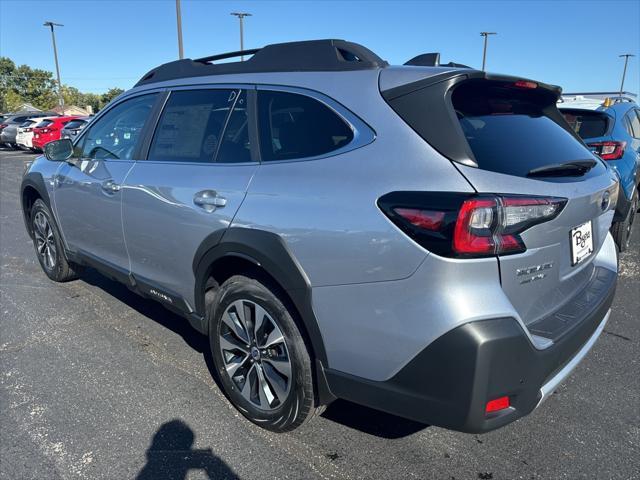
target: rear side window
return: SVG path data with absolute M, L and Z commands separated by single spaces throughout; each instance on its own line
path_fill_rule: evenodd
M 210 89 L 206 90 L 185 90 L 172 92 L 165 106 L 155 131 L 148 158 L 155 161 L 190 162 L 197 162 L 202 163 L 213 162 L 219 144 L 222 131 L 229 113 L 238 94 L 237 90 Z
M 452 103 L 460 125 L 479 168 L 500 173 L 518 176 L 525 176 L 533 169 L 549 165 L 594 158 L 591 152 L 551 117 L 550 109 L 555 109 L 555 97 L 550 101 L 547 93 L 512 87 L 485 81 L 469 81 L 455 89 L 452 96 Z
M 581 110 L 562 109 L 561 112 L 566 120 L 574 131 L 583 139 L 594 138 L 604 136 L 608 130 L 609 120 L 607 115 L 603 113 L 595 111 Z
M 307 96 L 285 92 L 267 91 L 260 91 L 258 99 L 260 137 L 262 160 L 267 161 L 287 160 L 312 157 L 329 153 L 346 145 L 353 139 L 353 132 L 347 123 L 331 109 L 317 100 Z

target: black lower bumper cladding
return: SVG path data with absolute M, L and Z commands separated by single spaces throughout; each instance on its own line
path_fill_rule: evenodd
M 566 312 L 573 311 L 572 319 L 562 328 L 554 322 L 537 322 L 539 327 L 552 325 L 563 332 L 554 331 L 554 344 L 543 350 L 536 349 L 518 322 L 512 318 L 501 318 L 472 322 L 457 327 L 436 340 L 421 352 L 390 380 L 382 382 L 372 381 L 330 370 L 325 373 L 332 393 L 337 397 L 417 421 L 469 433 L 482 433 L 501 427 L 531 412 L 539 404 L 541 387 L 569 362 L 594 333 L 608 312 L 615 293 L 616 273 L 604 268 L 596 268 L 590 282 L 585 289 L 585 298 L 580 294 L 561 308 Z M 511 408 L 485 415 L 486 401 L 509 395 Z

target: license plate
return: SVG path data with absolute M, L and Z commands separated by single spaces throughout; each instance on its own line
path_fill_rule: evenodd
M 572 266 L 575 266 L 587 258 L 593 251 L 593 245 L 592 222 L 589 221 L 571 229 L 570 240 L 571 238 L 571 246 Z

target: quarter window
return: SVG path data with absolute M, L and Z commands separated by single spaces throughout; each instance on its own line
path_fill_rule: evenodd
M 258 102 L 262 160 L 267 161 L 285 160 L 312 157 L 329 153 L 346 145 L 353 139 L 353 133 L 349 125 L 332 110 L 317 100 L 307 96 L 285 92 L 267 91 L 260 91 Z
M 211 89 L 207 90 L 185 90 L 172 92 L 161 116 L 153 138 L 148 158 L 155 161 L 190 162 L 197 162 L 202 163 L 213 162 L 226 120 L 239 92 L 235 90 Z
M 640 119 L 637 114 L 635 110 L 631 110 L 627 115 L 628 122 L 630 129 L 630 134 L 635 138 L 640 138 Z
M 118 104 L 98 119 L 90 128 L 83 140 L 80 156 L 84 158 L 109 160 L 110 159 L 131 160 L 145 124 L 148 118 L 156 98 L 157 94 L 149 94 L 136 97 Z

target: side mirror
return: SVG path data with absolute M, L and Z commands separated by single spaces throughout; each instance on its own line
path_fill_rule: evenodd
M 47 159 L 51 161 L 58 162 L 67 161 L 73 154 L 73 142 L 69 139 L 62 139 L 53 141 L 46 144 L 44 148 L 44 154 Z

